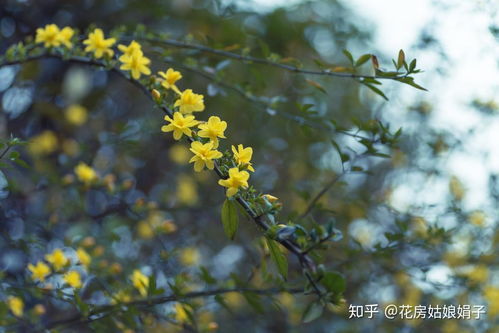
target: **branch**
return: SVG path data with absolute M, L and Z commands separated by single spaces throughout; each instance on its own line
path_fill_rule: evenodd
M 344 78 L 359 79 L 374 79 L 397 80 L 405 77 L 407 75 L 397 75 L 392 77 L 372 75 L 366 75 L 347 73 L 334 72 L 328 69 L 326 70 L 317 70 L 301 69 L 295 66 L 284 64 L 261 58 L 250 56 L 245 56 L 235 53 L 213 48 L 198 44 L 194 44 L 172 39 L 168 39 L 145 37 L 123 36 L 122 39 L 129 41 L 136 39 L 158 44 L 166 45 L 180 48 L 191 49 L 206 53 L 208 53 L 222 57 L 229 58 L 241 61 L 260 64 L 278 68 L 292 72 L 301 74 L 318 75 Z
M 44 329 L 51 329 L 60 325 L 69 326 L 81 323 L 88 323 L 105 317 L 117 312 L 122 312 L 127 311 L 129 307 L 139 307 L 146 308 L 170 302 L 182 301 L 194 298 L 206 297 L 225 294 L 232 292 L 244 293 L 248 292 L 260 295 L 273 295 L 283 292 L 287 292 L 293 294 L 302 293 L 304 290 L 300 288 L 287 289 L 279 288 L 257 289 L 251 288 L 224 288 L 220 289 L 210 290 L 192 292 L 181 295 L 177 295 L 173 294 L 165 296 L 152 297 L 150 298 L 112 305 L 105 305 L 96 307 L 85 316 L 79 313 L 71 317 L 47 323 L 44 327 Z
M 0 66 L 17 64 L 29 61 L 42 59 L 45 58 L 57 58 L 66 61 L 106 68 L 106 64 L 100 61 L 85 57 L 77 56 L 72 56 L 67 59 L 63 59 L 61 55 L 48 53 L 28 57 L 20 60 L 7 61 L 0 64 Z M 285 239 L 285 240 L 275 239 L 278 242 L 297 257 L 302 268 L 308 271 L 316 273 L 316 265 L 315 263 L 308 254 L 304 254 L 299 246 L 293 241 Z M 255 224 L 265 231 L 266 231 L 270 228 L 265 218 L 267 214 L 263 215 L 259 215 L 250 207 L 249 203 L 238 195 L 236 199 L 241 206 L 253 220 Z M 124 73 L 113 66 L 109 70 L 117 74 L 125 79 L 141 90 L 150 100 L 153 100 L 148 88 L 143 85 L 138 81 L 132 79 Z M 172 117 L 174 112 L 169 107 L 162 105 L 164 106 L 158 106 L 164 113 Z M 216 160 L 214 170 L 221 179 L 225 179 L 226 177 L 222 172 Z M 187 137 L 188 142 L 196 141 L 191 137 Z M 314 283 L 308 275 L 306 275 L 309 280 L 312 284 Z

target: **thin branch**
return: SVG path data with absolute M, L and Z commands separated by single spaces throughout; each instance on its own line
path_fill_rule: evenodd
M 396 80 L 404 77 L 407 75 L 398 75 L 391 77 L 371 75 L 363 75 L 359 74 L 335 72 L 329 69 L 323 70 L 316 70 L 302 69 L 295 66 L 276 62 L 267 59 L 250 56 L 245 56 L 235 53 L 209 47 L 199 44 L 194 44 L 172 39 L 168 39 L 145 37 L 123 36 L 122 39 L 129 41 L 135 39 L 180 48 L 191 49 L 206 53 L 208 53 L 222 57 L 229 58 L 245 62 L 266 65 L 296 73 L 314 75 L 318 75 L 335 77 L 357 79 L 375 79 Z
M 304 218 L 311 212 L 317 203 L 322 197 L 325 194 L 347 173 L 344 171 L 329 181 L 315 197 L 311 200 L 303 214 L 299 216 L 299 220 Z
M 87 65 L 91 65 L 99 67 L 107 67 L 103 62 L 88 58 L 79 56 L 74 56 L 63 60 L 61 55 L 45 53 L 19 60 L 9 61 L 0 64 L 0 66 L 7 65 L 17 64 L 29 61 L 42 59 L 43 58 L 58 58 L 64 61 L 68 61 Z M 290 252 L 297 257 L 301 266 L 308 271 L 315 272 L 316 270 L 316 264 L 308 255 L 303 253 L 300 247 L 295 242 L 286 239 L 282 240 L 276 239 L 276 241 L 283 245 Z M 251 207 L 248 202 L 239 196 L 237 196 L 236 200 L 254 221 L 257 226 L 266 231 L 270 228 L 266 220 L 267 215 L 258 215 Z M 138 81 L 132 79 L 124 73 L 113 66 L 109 70 L 116 73 L 120 76 L 124 78 L 142 91 L 148 98 L 153 100 L 148 88 L 143 85 Z M 163 105 L 158 108 L 171 117 L 173 117 L 174 112 L 168 107 Z M 217 162 L 215 160 L 215 171 L 221 179 L 225 179 L 226 177 L 221 170 Z M 187 137 L 188 142 L 196 141 L 191 137 Z
M 301 288 L 286 289 L 280 288 L 256 289 L 252 288 L 223 288 L 221 289 L 209 290 L 192 292 L 181 295 L 177 295 L 173 294 L 165 296 L 161 296 L 112 305 L 105 305 L 96 307 L 85 316 L 79 313 L 71 317 L 47 323 L 44 327 L 44 329 L 51 329 L 62 325 L 69 326 L 81 323 L 86 323 L 104 318 L 113 313 L 127 311 L 131 307 L 138 307 L 147 308 L 165 303 L 183 301 L 194 298 L 206 297 L 220 295 L 233 292 L 243 293 L 247 292 L 262 295 L 273 295 L 283 292 L 295 294 L 302 293 L 305 291 Z

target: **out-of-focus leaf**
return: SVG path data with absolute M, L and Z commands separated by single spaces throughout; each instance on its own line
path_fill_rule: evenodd
M 284 279 L 288 278 L 287 277 L 288 271 L 288 264 L 286 256 L 282 253 L 277 242 L 267 238 L 267 243 L 270 253 L 270 255 L 273 261 L 277 267 L 279 272 Z
M 226 235 L 229 239 L 233 240 L 238 228 L 239 220 L 237 209 L 235 202 L 231 200 L 226 199 L 222 207 L 222 211 L 221 215 L 224 231 Z

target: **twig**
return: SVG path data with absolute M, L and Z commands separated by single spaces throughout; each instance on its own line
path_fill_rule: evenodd
M 231 52 L 213 48 L 198 44 L 194 44 L 172 39 L 168 39 L 145 37 L 123 36 L 122 39 L 129 41 L 134 39 L 181 48 L 197 50 L 201 52 L 208 53 L 227 58 L 229 58 L 250 63 L 255 63 L 274 67 L 296 73 L 313 75 L 317 75 L 356 79 L 376 79 L 395 80 L 406 77 L 403 75 L 398 75 L 391 77 L 371 75 L 366 75 L 347 73 L 334 72 L 328 69 L 326 70 L 316 70 L 302 69 L 295 66 L 284 64 L 261 58 L 250 56 L 245 56 Z
M 183 301 L 188 299 L 226 294 L 232 292 L 237 292 L 241 293 L 248 292 L 260 295 L 274 295 L 282 292 L 286 292 L 294 294 L 305 291 L 301 288 L 286 289 L 280 288 L 257 289 L 251 288 L 224 288 L 222 289 L 209 290 L 192 292 L 181 295 L 177 295 L 173 294 L 165 296 L 161 296 L 112 305 L 106 305 L 97 307 L 84 317 L 79 313 L 69 318 L 64 319 L 47 323 L 44 327 L 44 329 L 51 329 L 58 326 L 69 326 L 84 322 L 89 322 L 103 318 L 113 313 L 127 311 L 129 307 L 144 307 L 146 308 L 165 303 L 172 302 Z M 103 314 L 103 316 L 98 315 Z

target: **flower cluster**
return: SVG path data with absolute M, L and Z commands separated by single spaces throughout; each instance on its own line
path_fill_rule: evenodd
M 70 27 L 65 27 L 61 30 L 57 25 L 53 24 L 49 24 L 42 28 L 37 28 L 36 33 L 35 43 L 43 43 L 45 48 L 54 47 L 58 47 L 62 45 L 69 49 L 71 49 L 73 45 L 71 40 L 74 34 L 74 30 Z
M 33 280 L 39 282 L 45 282 L 48 277 L 57 274 L 62 274 L 62 279 L 66 285 L 77 290 L 82 287 L 81 271 L 74 269 L 68 269 L 72 263 L 65 253 L 62 249 L 57 248 L 50 253 L 45 255 L 43 260 L 36 262 L 36 264 L 28 264 L 27 268 L 30 273 Z M 91 262 L 91 256 L 82 248 L 78 248 L 76 252 L 77 262 L 87 269 Z
M 216 161 L 224 156 L 223 152 L 219 151 L 220 139 L 226 139 L 227 123 L 216 116 L 210 116 L 207 121 L 199 121 L 192 113 L 205 111 L 204 96 L 196 93 L 191 89 L 180 90 L 176 83 L 182 79 L 182 74 L 170 67 L 165 71 L 160 71 L 151 78 L 150 82 L 158 82 L 157 88 L 165 90 L 163 94 L 155 88 L 152 93 L 154 98 L 158 103 L 162 103 L 162 95 L 169 91 L 173 91 L 176 97 L 172 105 L 174 110 L 173 115 L 168 115 L 163 118 L 168 123 L 160 128 L 164 132 L 173 132 L 174 140 L 179 140 L 184 136 L 188 137 L 191 142 L 190 150 L 193 154 L 189 162 L 194 164 L 194 171 L 199 172 L 206 168 L 212 170 L 216 167 Z M 231 197 L 238 193 L 240 189 L 248 189 L 249 172 L 254 172 L 251 160 L 253 152 L 252 148 L 240 144 L 231 147 L 232 157 L 228 163 L 224 169 L 228 177 L 219 181 L 219 185 L 225 187 L 227 197 Z M 139 80 L 143 75 L 151 76 L 150 59 L 145 56 L 141 44 L 133 39 L 128 45 L 120 44 L 116 47 L 121 53 L 117 59 L 121 65 L 119 69 L 130 72 L 131 79 Z M 83 40 L 84 52 L 92 54 L 94 58 L 112 60 L 115 54 L 113 47 L 117 42 L 116 38 L 107 38 L 101 29 L 97 28 L 88 34 L 87 38 Z M 45 48 L 56 47 L 63 45 L 69 49 L 73 46 L 71 40 L 74 34 L 73 28 L 68 27 L 60 28 L 54 24 L 50 24 L 37 30 L 36 43 L 43 43 Z M 84 163 L 80 163 L 75 169 L 76 177 L 85 184 L 89 185 L 97 180 L 98 176 L 93 169 Z
M 213 170 L 215 166 L 215 160 L 220 159 L 224 154 L 218 150 L 220 144 L 219 139 L 226 139 L 225 132 L 227 128 L 227 122 L 222 120 L 217 116 L 210 116 L 208 120 L 204 122 L 198 121 L 192 113 L 204 111 L 205 108 L 203 95 L 194 93 L 190 88 L 181 92 L 175 83 L 182 78 L 182 74 L 174 69 L 170 68 L 165 72 L 159 72 L 161 87 L 166 90 L 170 89 L 174 91 L 178 96 L 173 106 L 176 108 L 172 119 L 169 115 L 164 118 L 169 124 L 161 127 L 162 132 L 173 132 L 173 136 L 175 140 L 180 140 L 184 135 L 192 139 L 191 144 L 190 151 L 194 154 L 189 162 L 194 164 L 194 171 L 199 172 L 205 168 Z M 219 181 L 219 185 L 227 188 L 226 193 L 227 197 L 232 197 L 242 188 L 248 188 L 249 173 L 245 170 L 254 171 L 251 162 L 253 150 L 249 147 L 245 148 L 240 144 L 236 148 L 232 145 L 233 157 L 233 164 L 228 173 L 228 178 Z M 156 100 L 160 99 L 161 95 L 157 90 L 153 90 L 153 94 Z M 196 126 L 198 130 L 195 131 Z

